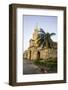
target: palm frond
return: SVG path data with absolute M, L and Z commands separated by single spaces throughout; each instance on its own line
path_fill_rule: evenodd
M 40 32 L 44 33 L 45 34 L 44 30 L 41 28 L 40 27 Z
M 50 36 L 55 35 L 57 35 L 55 33 L 51 33 Z
M 52 47 L 53 43 L 52 39 L 51 38 L 52 35 L 55 35 L 55 33 L 45 33 L 43 29 L 41 27 L 39 31 L 38 30 L 38 35 L 36 40 L 35 41 L 38 46 L 42 48 L 43 48 L 44 46 L 45 48 L 46 42 L 48 47 Z

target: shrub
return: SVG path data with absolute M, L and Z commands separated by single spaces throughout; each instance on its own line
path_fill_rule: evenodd
M 33 63 L 39 66 L 44 68 L 48 68 L 48 70 L 55 71 L 53 70 L 57 70 L 57 59 L 55 58 L 50 58 L 46 60 L 35 60 Z

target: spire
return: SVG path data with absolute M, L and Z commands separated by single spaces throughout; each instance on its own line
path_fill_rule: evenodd
M 40 29 L 40 27 L 37 22 L 35 29 L 37 31 L 41 30 Z
M 46 33 L 48 33 L 48 26 L 46 26 Z

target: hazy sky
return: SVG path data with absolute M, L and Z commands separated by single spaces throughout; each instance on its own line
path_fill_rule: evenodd
M 57 20 L 57 16 L 37 16 L 33 15 L 35 16 L 31 15 L 32 16 L 28 15 L 24 15 L 23 17 L 24 21 L 23 30 L 24 28 L 24 43 L 23 41 L 24 45 L 24 50 L 26 50 L 27 49 L 29 45 L 29 41 L 32 37 L 32 35 L 34 31 L 34 30 L 38 23 L 38 26 L 44 30 L 45 32 L 54 33 L 52 32 L 56 33 L 56 35 L 52 36 L 52 40 L 55 41 L 57 41 Z

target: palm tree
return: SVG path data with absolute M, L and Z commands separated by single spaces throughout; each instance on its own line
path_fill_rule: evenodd
M 51 38 L 51 36 L 55 35 L 55 33 L 46 33 L 46 47 L 49 48 L 47 47 L 52 48 L 53 46 L 53 42 Z
M 45 45 L 48 49 L 49 48 L 53 47 L 53 42 L 51 38 L 51 36 L 55 35 L 55 33 L 45 33 L 43 29 L 41 27 L 40 30 L 38 32 L 38 36 L 36 41 L 39 47 L 41 46 L 42 49 Z

